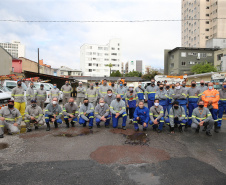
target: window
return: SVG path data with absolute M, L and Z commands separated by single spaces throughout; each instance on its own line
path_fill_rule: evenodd
M 209 14 L 206 14 L 207 17 L 209 17 Z
M 93 52 L 93 55 L 96 55 L 96 52 Z
M 170 67 L 174 67 L 174 63 L 172 63 L 171 62 Z
M 93 58 L 93 60 L 96 60 L 96 58 Z
M 113 61 L 117 61 L 117 59 L 110 59 Z
M 109 61 L 109 59 L 104 59 L 105 61 Z
M 102 47 L 98 47 L 98 50 L 102 50 L 103 48 Z
M 208 39 L 209 37 L 210 36 L 205 36 L 205 39 Z
M 14 72 L 14 67 L 12 67 L 12 72 Z
M 181 57 L 186 57 L 186 52 L 181 52 Z
M 196 62 L 190 61 L 189 64 L 194 65 L 195 63 Z
M 170 59 L 174 59 L 174 55 L 170 55 Z
M 223 58 L 223 54 L 218 54 L 217 56 L 217 60 L 220 61 L 221 59 L 222 56 Z
M 181 65 L 184 66 L 186 65 L 186 62 L 182 62 Z
M 209 31 L 209 29 L 205 29 L 205 31 Z
M 209 21 L 206 21 L 206 24 L 209 24 Z
M 89 69 L 89 72 L 92 72 L 92 69 Z
M 206 58 L 206 53 L 200 53 L 200 57 L 202 58 Z
M 104 50 L 108 50 L 107 46 L 106 48 L 105 46 Z
M 89 63 L 88 66 L 92 66 L 92 63 Z
M 108 53 L 105 53 L 105 56 L 108 56 Z
M 111 50 L 115 50 L 115 48 L 111 48 Z
M 111 53 L 111 55 L 117 55 L 117 53 Z

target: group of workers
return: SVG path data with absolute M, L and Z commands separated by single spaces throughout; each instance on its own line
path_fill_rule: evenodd
M 98 129 L 102 121 L 107 129 L 109 127 L 111 119 L 113 128 L 121 128 L 126 131 L 127 116 L 129 116 L 129 122 L 134 124 L 134 130 L 139 131 L 140 124 L 144 132 L 150 124 L 157 133 L 161 133 L 165 123 L 168 125 L 171 133 L 174 133 L 174 128 L 178 128 L 179 132 L 183 132 L 183 128 L 193 127 L 198 134 L 201 126 L 208 136 L 212 135 L 210 132 L 214 125 L 214 130 L 217 134 L 221 126 L 223 113 L 226 111 L 226 82 L 223 83 L 223 88 L 219 91 L 214 89 L 212 81 L 206 87 L 204 81 L 200 81 L 200 86 L 196 87 L 196 81 L 192 80 L 190 88 L 186 87 L 186 82 L 173 84 L 163 83 L 158 82 L 156 86 L 154 78 L 146 88 L 142 87 L 142 83 L 138 81 L 138 87 L 134 88 L 134 84 L 130 84 L 127 88 L 127 83 L 120 81 L 118 85 L 113 82 L 109 86 L 104 78 L 102 86 L 98 82 L 89 84 L 88 88 L 83 87 L 83 83 L 79 82 L 77 89 L 77 96 L 76 101 L 71 96 L 72 88 L 67 80 L 60 90 L 63 92 L 63 106 L 59 105 L 60 91 L 57 87 L 57 84 L 53 84 L 53 87 L 50 91 L 50 97 L 51 101 L 44 109 L 44 105 L 47 97 L 47 94 L 42 83 L 39 90 L 34 91 L 34 84 L 31 82 L 29 87 L 26 92 L 26 99 L 24 95 L 24 90 L 21 85 L 21 80 L 18 80 L 17 85 L 12 91 L 13 100 L 9 100 L 8 105 L 0 110 L 0 138 L 4 138 L 4 126 L 7 129 L 9 134 L 18 133 L 23 118 L 27 128 L 27 132 L 31 132 L 33 126 L 37 129 L 46 122 L 47 127 L 45 131 L 50 131 L 50 123 L 54 124 L 55 128 L 58 128 L 58 124 L 62 124 L 63 117 L 67 127 L 74 127 L 77 122 L 85 128 L 88 123 L 89 129 L 93 128 L 94 118 Z M 122 125 L 118 126 L 119 118 L 122 118 Z M 145 107 L 145 102 L 147 102 L 148 107 Z

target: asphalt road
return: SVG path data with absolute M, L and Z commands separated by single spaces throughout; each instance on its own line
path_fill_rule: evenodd
M 103 126 L 99 129 L 95 126 L 92 131 L 78 125 L 74 128 L 66 129 L 63 123 L 59 129 L 54 129 L 53 124 L 50 132 L 45 132 L 45 125 L 37 131 L 34 130 L 30 133 L 11 136 L 6 135 L 4 139 L 0 139 L 0 184 L 61 184 L 96 184 L 100 185 L 113 184 L 157 184 L 170 185 L 174 184 L 183 185 L 185 184 L 226 185 L 226 130 L 225 121 L 223 121 L 223 126 L 219 134 L 213 133 L 213 137 L 207 137 L 203 131 L 196 135 L 190 128 L 187 132 L 171 134 L 169 134 L 167 126 L 161 134 L 154 132 L 150 126 L 145 134 L 141 132 L 134 135 L 133 126 L 128 124 L 126 131 L 111 128 L 107 129 Z

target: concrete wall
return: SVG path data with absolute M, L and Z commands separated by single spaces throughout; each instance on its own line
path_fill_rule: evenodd
M 38 70 L 38 63 L 22 57 L 20 58 L 22 61 L 22 72 L 27 71 L 36 72 L 37 74 Z
M 11 73 L 12 69 L 12 59 L 11 55 L 8 54 L 4 49 L 0 47 L 0 66 L 1 64 L 0 71 L 0 75 L 9 75 Z

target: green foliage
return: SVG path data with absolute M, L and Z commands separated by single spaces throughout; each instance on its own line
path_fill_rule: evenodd
M 161 74 L 157 71 L 148 71 L 146 75 L 145 73 L 142 77 L 142 79 L 150 81 L 152 79 L 157 75 L 159 75 Z
M 122 77 L 122 75 L 119 70 L 115 71 L 114 73 L 114 71 L 109 75 L 112 77 Z
M 216 66 L 215 68 L 213 65 L 206 62 L 205 63 L 197 64 L 193 66 L 192 66 L 191 70 L 193 73 L 198 74 L 210 72 L 217 72 Z
M 142 75 L 142 73 L 138 71 L 132 71 L 130 72 L 126 74 L 125 73 L 125 77 L 141 77 Z

